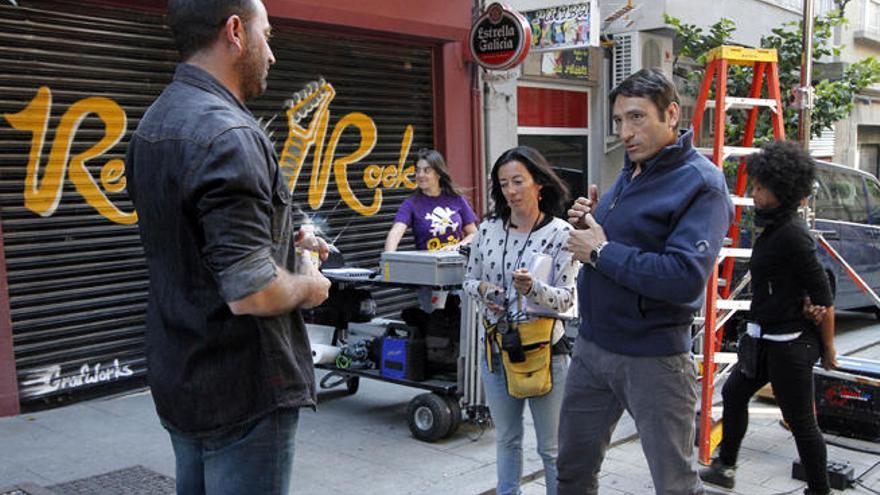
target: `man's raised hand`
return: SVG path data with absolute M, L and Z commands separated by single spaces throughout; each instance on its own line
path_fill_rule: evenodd
M 588 198 L 580 197 L 576 199 L 571 209 L 568 210 L 568 221 L 577 229 L 584 229 L 588 228 L 585 217 L 590 214 L 598 203 L 598 187 L 594 184 L 589 187 Z

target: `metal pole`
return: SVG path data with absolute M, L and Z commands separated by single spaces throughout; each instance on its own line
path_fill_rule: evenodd
M 811 134 L 811 113 L 813 105 L 812 70 L 813 34 L 813 26 L 814 4 L 813 0 L 804 0 L 804 19 L 802 33 L 803 52 L 802 59 L 802 69 L 800 83 L 798 90 L 799 111 L 798 132 L 798 139 L 805 150 L 809 151 L 809 146 Z

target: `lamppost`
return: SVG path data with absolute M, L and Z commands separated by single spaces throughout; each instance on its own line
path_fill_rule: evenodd
M 799 110 L 798 131 L 798 140 L 808 153 L 811 134 L 811 114 L 815 96 L 812 84 L 813 23 L 814 0 L 804 0 L 802 39 L 803 46 L 801 78 L 796 97 Z

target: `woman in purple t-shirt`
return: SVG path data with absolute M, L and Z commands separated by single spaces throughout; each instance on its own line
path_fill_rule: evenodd
M 395 217 L 393 225 L 386 238 L 385 251 L 396 251 L 406 229 L 412 227 L 416 250 L 454 249 L 460 244 L 469 243 L 476 231 L 476 216 L 467 201 L 460 193 L 450 177 L 443 156 L 436 150 L 422 149 L 417 153 L 416 172 L 417 191 L 403 202 Z

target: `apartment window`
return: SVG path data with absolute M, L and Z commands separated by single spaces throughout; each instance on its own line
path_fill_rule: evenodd
M 803 0 L 760 0 L 766 3 L 773 4 L 785 9 L 789 10 L 793 12 L 802 13 L 803 11 Z
M 833 10 L 837 8 L 834 0 L 818 0 L 815 2 L 816 16 L 822 16 L 826 15 Z
M 872 33 L 880 33 L 880 1 L 876 0 L 865 0 L 865 30 Z

